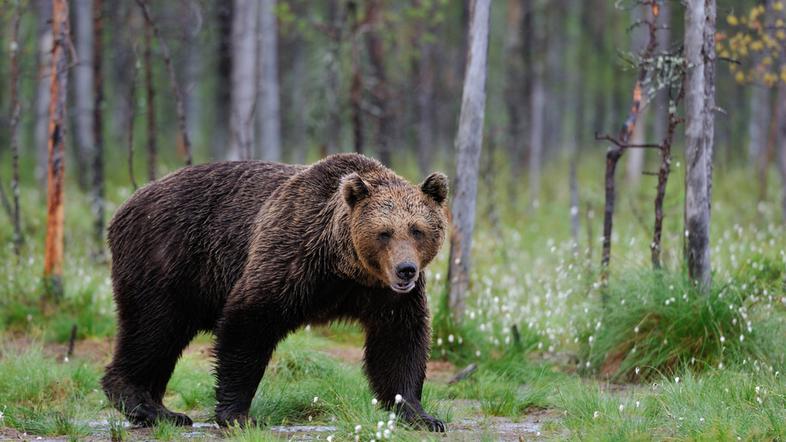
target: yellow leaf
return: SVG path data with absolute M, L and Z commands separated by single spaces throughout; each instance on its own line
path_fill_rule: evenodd
M 745 75 L 744 73 L 740 71 L 739 73 L 738 71 L 735 77 L 735 78 L 738 83 L 744 83 L 745 79 Z
M 731 15 L 727 16 L 727 21 L 729 25 L 734 26 L 738 25 L 739 23 L 738 19 L 733 15 L 729 14 Z

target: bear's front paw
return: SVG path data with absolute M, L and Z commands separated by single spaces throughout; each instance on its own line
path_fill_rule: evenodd
M 403 417 L 406 422 L 417 428 L 425 429 L 432 432 L 445 432 L 446 428 L 445 423 L 442 421 L 425 413 L 412 414 L 406 413 Z
M 216 423 L 221 427 L 236 427 L 244 428 L 256 426 L 256 421 L 244 413 L 235 413 L 225 412 L 223 413 L 217 413 L 216 419 Z

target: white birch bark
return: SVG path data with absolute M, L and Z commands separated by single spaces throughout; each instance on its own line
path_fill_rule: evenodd
M 455 145 L 457 156 L 455 187 L 452 209 L 452 226 L 449 271 L 448 278 L 449 288 L 448 303 L 454 319 L 458 321 L 463 317 L 469 284 L 470 254 L 475 217 L 479 161 L 482 144 L 486 95 L 485 91 L 490 5 L 492 0 L 474 0 L 471 6 L 470 17 L 468 51 L 459 124 Z
M 259 0 L 258 11 L 258 33 L 259 37 L 258 46 L 258 99 L 256 112 L 259 130 L 259 140 L 261 159 L 271 161 L 281 161 L 281 134 L 279 84 L 278 77 L 277 24 L 275 13 L 276 0 Z
M 685 226 L 686 255 L 689 274 L 696 284 L 704 290 L 709 289 L 711 281 L 710 250 L 710 211 L 713 131 L 714 85 L 713 57 L 714 53 L 714 0 L 690 0 L 686 2 L 684 47 L 687 67 L 685 103 L 686 125 Z
M 230 148 L 227 157 L 232 160 L 243 159 L 249 159 L 253 156 L 254 140 L 254 114 L 256 97 L 257 21 L 257 0 L 234 0 L 232 31 L 232 60 L 230 122 Z

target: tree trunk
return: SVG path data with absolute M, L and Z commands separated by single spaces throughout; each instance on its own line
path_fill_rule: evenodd
M 100 260 L 104 258 L 105 192 L 104 172 L 103 121 L 103 43 L 103 0 L 93 0 L 92 18 L 94 23 L 93 30 L 93 72 L 94 102 L 92 118 L 94 132 L 93 137 L 94 143 L 92 197 L 92 207 L 94 218 L 94 237 L 96 250 L 93 256 Z
M 381 35 L 383 22 L 382 17 L 382 7 L 381 0 L 369 0 L 367 4 L 366 22 L 373 28 L 365 34 L 371 69 L 371 75 L 374 82 L 371 95 L 371 102 L 378 121 L 376 136 L 376 143 L 378 148 L 380 161 L 384 164 L 390 166 L 392 157 L 391 146 L 391 106 L 389 106 L 391 98 L 384 63 L 385 58 L 383 41 Z
M 45 295 L 47 299 L 57 301 L 62 298 L 63 292 L 62 280 L 64 217 L 64 166 L 65 154 L 64 143 L 66 136 L 65 113 L 66 109 L 68 62 L 66 57 L 69 43 L 69 17 L 67 0 L 52 0 L 52 43 L 49 112 L 47 193 L 47 223 L 44 264 Z
M 506 33 L 504 50 L 505 54 L 505 103 L 507 111 L 507 154 L 511 160 L 519 158 L 524 150 L 525 139 L 526 95 L 527 85 L 525 51 L 525 33 L 530 32 L 530 28 L 524 28 L 525 16 L 525 10 L 528 6 L 526 0 L 507 0 Z M 512 161 L 512 167 L 517 169 L 518 161 Z
M 769 132 L 770 115 L 769 114 L 770 108 L 769 104 L 771 95 L 770 88 L 759 84 L 755 84 L 750 88 L 750 108 L 748 124 L 748 141 L 747 150 L 749 163 L 758 166 L 758 160 L 761 154 L 766 151 Z M 770 14 L 775 15 L 770 9 L 771 0 L 761 0 L 758 1 L 765 10 L 769 11 L 764 17 L 764 26 L 769 27 L 773 25 L 774 20 L 771 20 Z M 764 55 L 758 54 L 753 56 L 753 60 L 754 66 L 759 65 Z M 771 32 L 767 32 L 769 38 L 774 38 Z M 761 77 L 754 80 L 761 80 Z
M 23 242 L 23 237 L 21 228 L 19 194 L 19 125 L 21 108 L 19 100 L 19 85 L 20 65 L 19 61 L 20 45 L 19 37 L 20 17 L 20 0 L 15 0 L 11 28 L 12 32 L 11 40 L 10 105 L 10 122 L 9 126 L 12 167 L 11 195 L 13 207 L 11 215 L 13 227 L 13 241 L 14 253 L 19 264 L 21 258 L 21 249 Z
M 307 68 L 307 54 L 306 42 L 297 36 L 290 43 L 290 54 L 292 62 L 290 74 L 287 76 L 289 85 L 282 85 L 281 92 L 287 91 L 289 98 L 289 108 L 297 111 L 281 114 L 282 118 L 289 116 L 287 130 L 282 137 L 283 143 L 289 147 L 289 161 L 298 164 L 304 164 L 306 160 L 307 148 L 307 139 L 308 129 L 304 115 L 310 108 L 305 89 L 303 85 L 308 83 Z M 325 140 L 329 154 L 332 153 L 330 140 Z M 332 140 L 333 151 L 338 140 Z
M 714 0 L 690 0 L 686 3 L 685 22 L 685 56 L 688 67 L 686 77 L 685 115 L 686 127 L 686 170 L 685 221 L 686 255 L 689 275 L 702 290 L 708 290 L 711 282 L 710 249 L 710 224 L 711 172 L 713 132 L 714 82 Z
M 529 184 L 530 202 L 535 209 L 539 206 L 541 177 L 542 159 L 544 147 L 544 131 L 545 121 L 544 116 L 546 109 L 545 72 L 545 24 L 546 18 L 543 12 L 542 3 L 534 2 L 538 10 L 533 12 L 533 27 L 532 32 L 534 55 L 531 61 L 533 63 L 532 82 L 530 94 L 529 160 L 528 164 L 529 174 Z
M 432 164 L 435 149 L 434 142 L 434 81 L 433 46 L 424 35 L 431 30 L 426 26 L 426 22 L 429 18 L 418 18 L 413 46 L 417 52 L 413 59 L 413 74 L 416 94 L 415 103 L 415 111 L 416 142 L 418 163 L 421 174 L 425 177 L 429 172 Z M 414 0 L 414 6 L 423 8 L 422 0 Z M 425 16 L 430 17 L 430 13 Z
M 364 135 L 362 113 L 362 107 L 363 89 L 359 46 L 357 42 L 359 30 L 357 4 L 351 0 L 347 4 L 347 9 L 351 24 L 352 35 L 351 62 L 352 66 L 351 68 L 352 74 L 350 90 L 350 104 L 353 133 L 353 147 L 355 152 L 359 153 L 363 153 L 364 149 Z
M 777 117 L 777 134 L 776 139 L 778 155 L 778 167 L 782 182 L 782 213 L 784 225 L 786 223 L 786 82 L 780 81 L 778 88 L 778 98 L 776 111 Z M 782 54 L 781 59 L 783 60 L 782 65 L 786 63 L 786 55 Z
M 633 149 L 627 152 L 626 179 L 629 189 L 635 189 L 638 187 L 643 170 L 645 159 L 645 149 Z M 646 48 L 649 34 L 648 27 L 644 26 L 637 26 L 631 30 L 631 49 L 634 54 L 641 54 Z M 646 19 L 652 19 L 657 20 L 657 17 L 652 17 L 648 6 L 644 5 L 639 7 L 633 8 L 631 16 L 633 24 Z M 631 144 L 643 144 L 646 137 L 646 124 L 637 124 L 632 135 L 631 140 Z M 639 118 L 642 122 L 646 120 L 646 106 L 641 111 Z
M 275 14 L 276 0 L 260 0 L 258 7 L 258 18 L 259 43 L 258 51 L 259 73 L 258 89 L 259 95 L 258 108 L 256 112 L 259 128 L 261 151 L 261 159 L 269 161 L 280 161 L 282 156 L 281 149 L 281 132 L 278 66 L 278 50 L 277 22 Z
M 470 9 L 468 50 L 458 131 L 456 138 L 457 167 L 452 212 L 452 231 L 450 237 L 450 251 L 448 281 L 449 286 L 448 303 L 454 321 L 460 321 L 463 317 L 469 285 L 470 255 L 474 226 L 479 162 L 482 145 L 485 105 L 486 95 L 485 91 L 490 8 L 491 0 L 474 0 Z
M 202 81 L 200 74 L 202 70 L 202 62 L 203 58 L 201 43 L 199 39 L 200 28 L 195 27 L 185 31 L 186 35 L 184 44 L 188 47 L 184 48 L 186 53 L 185 67 L 183 71 L 183 90 L 187 121 L 186 122 L 191 134 L 194 138 L 196 144 L 201 144 L 204 132 L 200 123 L 202 118 L 201 111 L 203 108 L 199 102 L 200 85 Z M 189 22 L 201 22 L 201 15 L 200 6 L 195 2 L 187 2 L 184 6 Z
M 167 71 L 172 94 L 175 101 L 175 107 L 179 131 L 178 148 L 178 152 L 184 156 L 186 165 L 191 165 L 193 160 L 191 142 L 188 134 L 187 125 L 187 119 L 183 96 L 183 92 L 176 75 L 168 46 L 163 39 L 149 8 L 146 0 L 135 0 L 142 11 L 146 23 L 151 27 L 160 49 Z
M 52 19 L 52 0 L 35 0 L 38 30 L 37 53 L 37 59 L 38 68 L 36 84 L 36 104 L 35 117 L 34 140 L 36 148 L 37 158 L 35 173 L 37 179 L 41 184 L 46 182 L 48 166 L 48 133 L 50 89 L 51 75 L 50 75 L 53 40 L 51 23 Z
M 75 122 L 76 160 L 78 179 L 81 189 L 87 189 L 88 177 L 88 163 L 93 154 L 95 142 L 93 138 L 93 107 L 94 103 L 93 92 L 93 35 L 92 0 L 74 0 L 75 11 L 74 15 L 75 21 L 76 53 L 78 58 L 74 70 L 74 88 L 73 93 L 75 100 L 75 115 L 73 115 Z
M 668 115 L 669 111 L 669 93 L 668 88 L 657 92 L 650 107 L 655 115 L 654 119 L 653 130 L 654 139 L 658 141 L 662 140 L 667 136 L 668 132 L 669 119 Z M 660 4 L 660 13 L 658 21 L 660 28 L 658 31 L 658 47 L 665 51 L 669 50 L 671 46 L 671 2 L 665 1 Z
M 748 124 L 748 141 L 747 152 L 750 165 L 758 166 L 759 157 L 767 150 L 767 146 L 770 118 L 770 101 L 771 93 L 770 88 L 760 85 L 753 85 L 750 89 L 750 110 Z
M 145 86 L 146 100 L 145 98 L 146 108 L 147 148 L 147 163 L 148 181 L 155 181 L 157 174 L 157 159 L 158 155 L 157 138 L 157 134 L 158 130 L 157 125 L 155 99 L 155 87 L 153 71 L 152 52 L 152 27 L 150 23 L 145 22 L 144 46 Z M 130 109 L 128 113 L 134 113 Z M 135 105 L 132 101 L 131 106 Z
M 333 35 L 329 42 L 329 54 L 326 64 L 326 86 L 325 91 L 327 111 L 326 144 L 328 154 L 338 153 L 341 149 L 342 108 L 340 95 L 342 88 L 341 71 L 341 47 L 343 42 L 344 24 L 341 3 L 337 0 L 331 0 L 327 3 L 328 17 Z
M 212 160 L 217 161 L 228 157 L 229 125 L 231 110 L 232 60 L 233 52 L 232 45 L 233 1 L 218 1 L 217 6 L 217 26 L 218 30 L 217 45 L 217 75 L 214 116 L 215 120 L 212 141 Z
M 256 61 L 257 49 L 256 42 L 257 2 L 253 0 L 234 0 L 233 14 L 232 45 L 232 84 L 230 120 L 231 140 L 229 159 L 251 159 L 255 143 L 254 134 L 254 115 L 256 92 Z

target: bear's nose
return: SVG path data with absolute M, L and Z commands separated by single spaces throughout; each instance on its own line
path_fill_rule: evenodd
M 409 262 L 405 262 L 397 265 L 396 269 L 396 273 L 399 278 L 405 281 L 410 281 L 415 277 L 417 273 L 417 269 L 414 263 Z

